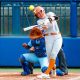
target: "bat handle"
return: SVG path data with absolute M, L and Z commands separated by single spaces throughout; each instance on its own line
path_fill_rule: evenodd
M 23 28 L 23 31 L 26 31 L 27 29 L 28 28 Z

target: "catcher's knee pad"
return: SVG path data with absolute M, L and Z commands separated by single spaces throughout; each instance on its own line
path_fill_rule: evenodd
M 19 60 L 22 64 L 23 62 L 24 64 L 25 58 L 22 54 L 19 59 Z
M 41 71 L 44 73 L 47 69 L 48 67 L 46 67 L 46 66 L 42 68 Z

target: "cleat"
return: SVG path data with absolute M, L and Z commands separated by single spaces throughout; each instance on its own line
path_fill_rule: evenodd
M 28 75 L 27 72 L 21 72 L 21 75 L 24 76 Z
M 64 76 L 64 72 L 59 69 L 57 69 L 56 72 L 57 76 Z
M 64 75 L 68 75 L 68 72 L 64 72 Z
M 42 74 L 37 76 L 37 78 L 42 79 L 49 79 L 50 78 L 49 74 L 42 73 Z
M 22 72 L 21 71 L 21 75 L 24 76 L 31 74 L 32 73 Z
M 56 68 L 55 70 L 51 70 L 51 74 L 49 74 L 53 77 L 56 77 Z
M 64 72 L 62 70 L 58 69 L 56 71 L 57 76 L 61 76 L 68 75 L 68 71 Z

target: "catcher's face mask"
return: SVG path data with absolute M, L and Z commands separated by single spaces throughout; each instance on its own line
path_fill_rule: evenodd
M 34 27 L 30 32 L 30 38 L 33 39 L 37 39 L 43 37 L 42 31 L 37 27 Z

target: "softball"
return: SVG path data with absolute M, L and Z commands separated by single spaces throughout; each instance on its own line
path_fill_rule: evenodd
M 32 11 L 33 11 L 34 7 L 33 5 L 30 5 L 28 9 Z

